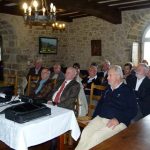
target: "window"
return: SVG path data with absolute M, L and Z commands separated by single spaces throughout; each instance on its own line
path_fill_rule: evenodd
M 132 62 L 136 67 L 138 65 L 139 59 L 139 43 L 137 42 L 133 42 L 132 49 Z
M 150 65 L 150 26 L 147 28 L 146 28 L 145 32 L 144 32 L 142 41 L 143 45 L 142 50 L 142 59 L 143 59 L 147 60 Z

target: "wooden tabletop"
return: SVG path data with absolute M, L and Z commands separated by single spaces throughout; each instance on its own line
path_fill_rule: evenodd
M 93 148 L 91 149 L 94 150 L 150 150 L 150 115 L 147 116 L 139 121 L 131 125 L 126 129 L 116 135 L 115 135 L 107 140 L 99 144 Z

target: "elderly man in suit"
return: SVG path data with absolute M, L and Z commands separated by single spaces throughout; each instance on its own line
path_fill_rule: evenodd
M 80 86 L 79 84 L 75 79 L 77 73 L 75 68 L 71 67 L 67 68 L 65 75 L 65 79 L 64 80 L 60 80 L 56 85 L 54 89 L 50 92 L 49 97 L 48 99 L 53 102 L 53 104 L 57 105 L 57 106 L 69 109 L 74 110 L 75 106 L 75 102 L 78 97 L 79 92 L 80 90 Z
M 102 98 L 99 102 L 96 108 L 94 115 L 94 119 L 90 121 L 90 123 L 85 127 L 83 131 L 78 145 L 75 150 L 87 150 L 91 148 L 119 132 L 124 129 L 128 126 L 132 118 L 136 115 L 137 109 L 136 104 L 136 100 L 133 91 L 128 88 L 123 82 L 123 75 L 122 70 L 120 66 L 114 65 L 115 66 L 111 66 L 110 70 L 108 72 L 108 82 L 110 86 L 105 92 Z
M 52 102 L 53 104 L 58 106 L 61 107 L 73 110 L 75 110 L 75 102 L 78 97 L 78 96 L 80 89 L 80 85 L 75 79 L 77 73 L 75 68 L 71 67 L 68 67 L 65 74 L 65 79 L 58 82 L 57 83 L 54 89 L 50 92 L 49 99 L 48 103 Z M 56 138 L 52 140 L 51 141 L 51 145 L 50 150 L 56 150 L 57 148 L 57 138 Z
M 148 72 L 149 68 L 148 67 L 145 63 L 141 63 L 137 66 L 136 71 L 136 78 L 131 81 L 131 83 L 127 83 L 128 86 L 135 91 L 136 98 L 138 103 L 137 102 L 138 106 L 138 113 L 136 117 L 133 119 L 136 121 L 149 114 L 150 114 L 150 79 L 146 76 Z

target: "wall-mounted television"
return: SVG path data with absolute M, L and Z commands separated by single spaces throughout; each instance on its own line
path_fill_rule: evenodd
M 57 54 L 58 40 L 57 38 L 49 37 L 39 37 L 39 53 L 42 54 Z

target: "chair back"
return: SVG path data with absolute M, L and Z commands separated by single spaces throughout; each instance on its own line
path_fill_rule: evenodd
M 37 83 L 40 77 L 38 76 L 33 75 L 35 76 L 31 75 L 29 75 L 28 81 L 27 92 L 27 96 L 30 96 L 32 89 L 34 89 L 36 87 L 36 83 Z
M 94 85 L 96 84 L 92 83 L 90 93 L 90 102 L 88 108 L 89 112 L 88 110 L 88 116 L 91 117 L 92 116 L 92 112 L 95 110 L 96 106 L 96 104 L 94 104 L 94 100 L 96 102 L 97 100 L 97 102 L 101 99 L 103 91 L 106 89 L 106 86 L 98 85 Z M 95 95 L 94 91 L 97 90 L 98 94 L 99 95 Z
M 14 73 L 4 73 L 4 85 L 9 86 L 13 86 L 14 91 L 13 92 L 14 95 L 17 95 L 18 91 L 17 93 L 18 89 L 18 77 L 16 72 Z

